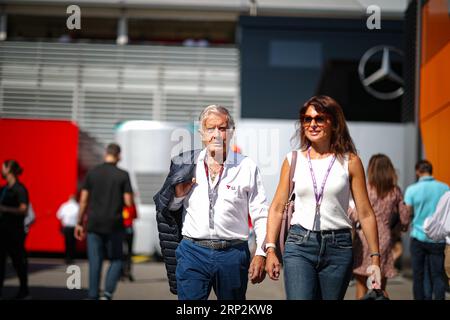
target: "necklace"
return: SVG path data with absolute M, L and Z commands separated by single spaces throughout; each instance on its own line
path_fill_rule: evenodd
M 211 167 L 213 166 L 208 166 L 209 175 L 210 175 L 212 181 L 214 181 L 217 176 L 221 170 L 222 167 L 220 165 L 220 168 L 215 170 Z
M 322 153 L 315 152 L 315 155 L 309 158 L 314 159 L 323 159 L 328 157 L 332 155 L 332 153 L 331 152 L 327 152 L 320 154 Z

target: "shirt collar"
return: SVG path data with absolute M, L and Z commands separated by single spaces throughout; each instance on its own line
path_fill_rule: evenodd
M 434 180 L 434 177 L 432 176 L 422 176 L 424 177 L 420 177 L 418 181 L 430 181 Z
M 231 150 L 231 148 L 229 148 L 227 153 L 227 157 L 224 163 L 224 166 L 228 167 L 236 163 L 237 155 L 236 153 Z M 198 162 L 202 162 L 205 160 L 207 151 L 205 147 L 200 153 L 198 158 Z

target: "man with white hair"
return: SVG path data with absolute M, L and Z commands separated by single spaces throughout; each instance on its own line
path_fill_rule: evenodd
M 169 211 L 174 212 L 182 208 L 182 239 L 176 250 L 176 279 L 178 298 L 182 300 L 207 300 L 212 287 L 218 299 L 245 299 L 248 279 L 253 283 L 262 282 L 265 276 L 265 252 L 260 248 L 265 236 L 268 207 L 259 169 L 255 163 L 247 157 L 232 151 L 229 144 L 234 132 L 234 121 L 228 110 L 222 106 L 210 105 L 204 109 L 200 116 L 201 136 L 205 147 L 194 160 L 196 165 L 191 179 L 174 185 L 174 195 L 169 204 Z M 248 220 L 249 213 L 253 224 L 258 245 L 256 253 L 251 262 L 251 257 L 248 246 L 249 227 Z

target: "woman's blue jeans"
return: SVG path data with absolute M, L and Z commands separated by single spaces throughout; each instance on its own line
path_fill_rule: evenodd
M 351 277 L 353 261 L 352 239 L 350 229 L 343 229 L 331 231 L 323 231 L 315 232 L 311 231 L 308 236 L 308 230 L 299 225 L 293 225 L 290 229 L 286 242 L 285 249 L 283 256 L 284 268 L 284 278 L 287 300 L 343 300 Z

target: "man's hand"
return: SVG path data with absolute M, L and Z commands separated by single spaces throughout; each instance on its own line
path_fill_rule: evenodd
M 263 281 L 265 277 L 265 257 L 257 255 L 255 255 L 250 265 L 248 273 L 250 279 L 253 285 L 254 284 L 259 283 Z
M 77 240 L 81 241 L 85 239 L 86 234 L 85 233 L 84 227 L 81 225 L 77 224 L 75 227 L 74 232 L 74 236 Z
M 196 183 L 196 179 L 194 178 L 193 177 L 192 181 L 184 182 L 185 183 L 180 183 L 175 186 L 175 196 L 178 198 L 186 196 L 189 192 L 194 184 Z
M 273 248 L 269 248 L 269 250 L 267 250 L 267 254 L 266 263 L 265 269 L 270 278 L 271 279 L 277 281 L 279 278 L 281 268 L 281 265 L 277 257 Z

